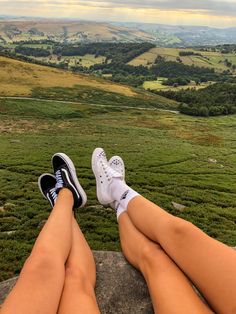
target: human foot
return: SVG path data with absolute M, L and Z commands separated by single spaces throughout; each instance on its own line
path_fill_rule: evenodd
M 110 187 L 111 184 L 114 178 L 118 179 L 123 180 L 123 176 L 119 173 L 113 169 L 112 169 L 108 163 L 105 152 L 102 148 L 96 148 L 93 153 L 92 158 L 92 169 L 96 179 L 97 198 L 102 205 L 107 205 L 114 202 L 115 200 L 111 194 Z
M 55 188 L 56 184 L 56 179 L 54 175 L 47 173 L 45 173 L 41 175 L 38 180 L 38 185 L 41 192 L 44 197 L 45 198 L 47 199 L 52 207 L 55 205 L 57 198 L 58 195 Z
M 76 173 L 75 167 L 72 161 L 66 154 L 62 153 L 57 153 L 53 155 L 52 159 L 52 163 L 56 179 L 56 192 L 58 193 L 60 189 L 65 188 L 67 188 L 72 192 L 74 200 L 74 208 L 82 207 L 86 204 L 87 198 L 86 194 L 79 182 Z
M 122 175 L 124 181 L 125 179 L 125 168 L 123 160 L 120 156 L 112 156 L 108 162 L 109 166 L 114 170 Z M 120 206 L 120 204 L 116 201 L 113 202 L 109 204 L 114 210 L 115 208 L 116 212 Z

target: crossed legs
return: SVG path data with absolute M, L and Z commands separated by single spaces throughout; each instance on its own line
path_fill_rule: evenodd
M 31 254 L 25 263 L 18 280 L 2 307 L 1 314 L 15 314 L 17 309 L 17 314 L 34 313 L 50 314 L 61 313 L 99 313 L 94 294 L 95 276 L 95 266 L 92 254 L 72 214 L 72 207 L 74 202 L 72 194 L 68 189 L 62 189 L 59 193 L 57 201 L 46 223 L 38 237 L 34 246 Z M 70 301 L 68 297 L 70 294 Z
M 207 314 L 212 313 L 204 303 L 202 302 L 193 289 L 188 279 L 168 255 L 163 250 L 160 245 L 150 240 L 134 226 L 128 214 L 125 212 L 118 217 L 119 228 L 122 250 L 128 261 L 134 266 L 141 271 L 147 283 L 155 312 L 159 314 L 170 314 L 174 313 L 189 314 Z
M 98 198 L 102 204 L 110 203 L 117 208 L 121 205 L 120 215 L 118 219 L 122 249 L 128 260 L 143 273 L 149 288 L 155 311 L 166 314 L 179 313 L 207 314 L 211 312 L 205 304 L 199 300 L 189 282 L 188 278 L 198 287 L 214 310 L 219 314 L 232 314 L 236 312 L 236 301 L 234 297 L 236 289 L 236 253 L 229 247 L 209 237 L 192 224 L 169 214 L 128 187 L 123 180 L 121 174 L 110 170 L 103 150 L 97 149 L 93 155 L 93 169 L 96 177 Z M 18 314 L 33 313 L 54 314 L 86 313 L 95 314 L 99 313 L 94 292 L 95 278 L 95 266 L 92 254 L 72 214 L 72 209 L 74 202 L 73 196 L 70 190 L 62 188 L 59 193 L 58 198 L 49 218 L 38 238 L 30 256 L 26 261 L 16 285 L 3 305 L 1 314 L 8 314 L 15 313 L 16 308 Z M 68 173 L 63 167 L 57 183 L 61 183 L 63 173 Z
M 191 313 L 195 310 L 200 313 L 210 312 L 202 303 L 197 302 L 192 289 L 186 278 L 190 279 L 206 298 L 213 310 L 220 314 L 231 314 L 236 313 L 236 301 L 235 297 L 236 285 L 236 252 L 227 246 L 211 238 L 191 223 L 171 215 L 153 203 L 141 196 L 126 184 L 124 178 L 125 170 L 123 161 L 118 155 L 108 162 L 103 148 L 98 148 L 93 152 L 92 161 L 92 167 L 96 178 L 98 199 L 101 204 L 109 204 L 116 209 L 119 224 L 121 243 L 124 253 L 128 260 L 143 273 L 149 287 L 155 309 L 164 313 L 183 313 L 184 308 L 186 313 Z M 173 304 L 170 310 L 167 303 Z M 173 299 L 168 295 L 172 293 Z
M 184 313 L 184 308 L 186 313 L 194 313 L 195 308 L 197 313 L 210 313 L 208 309 L 196 297 L 188 281 L 186 275 L 198 287 L 214 310 L 218 313 L 227 314 L 236 313 L 236 302 L 235 298 L 236 284 L 236 254 L 234 250 L 223 244 L 211 238 L 195 226 L 188 222 L 173 216 L 143 197 L 137 196 L 130 201 L 126 212 L 120 215 L 119 220 L 118 218 L 122 248 L 127 259 L 136 267 L 141 270 L 148 284 L 155 309 L 158 309 L 158 313 Z
M 71 249 L 70 254 L 66 263 L 66 273 L 63 292 L 58 312 L 58 314 L 72 314 L 81 313 L 79 314 L 87 313 L 96 314 L 100 313 L 98 307 L 94 291 L 96 279 L 96 270 L 93 256 L 91 251 L 77 223 L 73 217 L 72 220 L 72 245 Z

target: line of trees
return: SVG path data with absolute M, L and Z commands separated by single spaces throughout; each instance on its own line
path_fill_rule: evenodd
M 180 51 L 179 54 L 179 56 L 202 56 L 202 54 L 194 52 L 195 51 Z
M 71 44 L 63 45 L 58 45 L 53 49 L 53 53 L 58 55 L 65 56 L 83 56 L 87 54 L 92 54 L 96 57 L 101 56 L 105 56 L 107 60 L 110 60 L 119 62 L 126 63 L 143 53 L 155 47 L 155 45 L 148 43 L 88 43 L 90 44 L 69 45 Z
M 164 57 L 158 56 L 155 61 L 154 65 L 150 67 L 143 66 L 141 65 L 137 66 L 133 66 L 126 64 L 123 60 L 115 59 L 109 63 L 99 64 L 95 64 L 94 66 L 90 67 L 90 71 L 94 73 L 108 74 L 112 74 L 111 80 L 115 80 L 116 82 L 127 83 L 127 81 L 129 85 L 137 86 L 137 78 L 139 78 L 140 85 L 144 82 L 150 80 L 156 80 L 157 77 L 164 77 L 168 78 L 165 84 L 170 85 L 178 84 L 182 85 L 186 85 L 191 80 L 195 80 L 196 83 L 211 81 L 216 81 L 220 79 L 220 75 L 216 73 L 214 69 L 210 68 L 191 66 L 186 65 L 172 61 L 166 61 Z
M 206 88 L 197 90 L 191 89 L 175 91 L 160 91 L 154 92 L 158 94 L 177 101 L 181 103 L 179 107 L 180 112 L 186 114 L 196 116 L 208 116 L 225 115 L 229 114 L 236 113 L 236 83 L 216 83 Z
M 49 50 L 41 48 L 34 48 L 20 45 L 15 48 L 15 53 L 17 53 L 25 56 L 42 57 L 47 57 L 51 54 Z

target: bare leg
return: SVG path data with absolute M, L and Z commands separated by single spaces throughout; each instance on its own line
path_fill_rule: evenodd
M 62 189 L 59 193 L 57 201 L 45 225 L 39 235 L 34 246 L 30 256 L 25 263 L 15 286 L 3 305 L 1 314 L 24 314 L 28 313 L 33 314 L 56 314 L 63 287 L 65 275 L 65 269 L 64 265 L 67 259 L 71 246 L 71 230 L 73 198 L 72 193 L 66 189 Z
M 60 314 L 77 314 L 75 313 L 86 314 L 96 314 L 100 313 L 96 300 L 94 290 L 96 278 L 96 271 L 94 259 L 91 251 L 77 223 L 73 217 L 72 220 L 72 245 L 71 249 L 66 265 L 66 274 L 64 288 L 58 312 Z
M 118 220 L 122 250 L 127 259 L 137 268 L 141 271 L 144 276 L 148 286 L 154 307 L 155 313 L 162 314 L 180 313 L 181 314 L 200 314 L 202 313 L 207 314 L 212 313 L 196 294 L 187 278 L 178 267 L 166 254 L 160 246 L 150 240 L 136 229 L 126 212 L 120 215 Z
M 165 251 L 186 274 L 200 290 L 217 313 L 231 314 L 236 313 L 236 301 L 235 297 L 236 285 L 236 252 L 229 247 L 213 239 L 189 222 L 171 215 L 159 207 L 143 197 L 139 196 L 132 199 L 128 205 L 128 214 L 132 222 L 141 232 L 154 241 L 159 243 Z

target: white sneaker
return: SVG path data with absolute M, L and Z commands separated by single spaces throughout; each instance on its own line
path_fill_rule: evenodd
M 120 156 L 113 156 L 108 162 L 109 166 L 114 170 L 122 175 L 124 182 L 125 180 L 125 168 L 123 160 Z M 116 209 L 117 209 L 118 202 L 115 201 L 109 204 L 111 208 Z
M 97 196 L 98 200 L 102 205 L 106 205 L 111 203 L 115 201 L 114 200 L 111 195 L 109 187 L 112 182 L 113 177 L 114 178 L 119 178 L 123 181 L 123 176 L 119 173 L 111 168 L 108 163 L 107 160 L 105 152 L 102 148 L 96 148 L 93 153 L 92 158 L 92 169 L 94 173 L 96 180 L 96 184 Z

